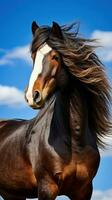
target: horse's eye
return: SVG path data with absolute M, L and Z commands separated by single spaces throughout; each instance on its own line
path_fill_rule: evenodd
M 60 61 L 59 60 L 59 56 L 57 55 L 53 55 L 52 60 Z

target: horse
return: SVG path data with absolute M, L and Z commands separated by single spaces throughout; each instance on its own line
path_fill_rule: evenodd
M 33 67 L 29 82 L 25 92 L 25 98 L 29 106 L 35 109 L 40 109 L 39 114 L 31 120 L 1 120 L 0 125 L 0 195 L 6 200 L 24 200 L 27 198 L 37 198 L 40 200 L 53 200 L 59 195 L 66 195 L 72 200 L 90 200 L 92 195 L 93 187 L 92 183 L 99 167 L 100 159 L 99 147 L 104 147 L 103 138 L 107 134 L 110 127 L 110 115 L 109 111 L 110 97 L 110 87 L 102 64 L 95 52 L 94 40 L 83 38 L 79 36 L 77 24 L 65 25 L 61 26 L 57 23 L 53 22 L 52 26 L 40 26 L 34 21 L 32 24 L 32 32 L 33 38 L 31 46 L 31 55 L 33 62 Z

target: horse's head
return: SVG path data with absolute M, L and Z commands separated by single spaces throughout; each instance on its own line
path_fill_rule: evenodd
M 35 23 L 37 22 L 33 22 L 32 25 L 33 40 L 31 50 L 31 56 L 33 60 L 33 70 L 30 78 L 28 87 L 25 94 L 26 99 L 29 105 L 34 108 L 41 108 L 44 104 L 46 100 L 49 96 L 55 89 L 57 84 L 57 79 L 58 75 L 61 70 L 62 61 L 61 57 L 59 53 L 56 49 L 52 48 L 49 41 L 50 41 L 50 37 L 54 38 L 58 40 L 62 40 L 62 34 L 60 26 L 57 23 L 53 22 L 53 26 L 51 28 L 49 27 L 45 27 L 41 28 Z

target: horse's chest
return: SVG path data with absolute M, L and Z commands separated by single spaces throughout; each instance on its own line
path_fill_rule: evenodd
M 47 176 L 54 177 L 53 179 L 59 182 L 59 181 L 63 183 L 61 184 L 65 186 L 67 191 L 71 184 L 72 185 L 77 183 L 77 182 L 86 184 L 88 181 L 92 180 L 97 171 L 99 163 L 99 156 L 98 152 L 90 147 L 87 147 L 82 150 L 82 152 L 78 153 L 71 153 L 67 150 L 61 151 L 59 150 L 57 145 L 55 146 L 50 145 L 48 142 L 43 142 L 40 144 L 38 144 L 38 155 L 36 156 L 36 160 L 33 168 L 38 182 L 40 175 L 44 178 Z
M 99 152 L 96 150 L 88 146 L 84 148 L 83 151 L 79 153 L 75 153 L 72 158 L 72 160 L 68 166 L 65 166 L 63 173 L 63 176 L 65 180 L 68 177 L 72 179 L 74 181 L 76 180 L 80 182 L 81 181 L 87 182 L 91 180 L 92 180 L 96 173 L 98 169 L 99 165 L 100 158 L 99 156 Z
M 62 179 L 62 182 L 66 182 L 67 179 L 68 181 L 69 182 L 74 183 L 78 181 L 81 182 L 85 182 L 85 184 L 89 181 L 91 181 L 95 175 L 98 169 L 99 163 L 100 160 L 98 151 L 88 146 L 85 148 L 84 148 L 82 152 L 78 154 L 77 153 L 71 156 L 68 156 L 67 159 L 63 160 L 55 151 L 55 154 L 50 154 L 44 158 L 46 161 L 50 170 L 52 173 L 52 175 L 57 176 Z
M 66 194 L 67 194 L 75 189 L 77 190 L 73 192 L 76 192 L 77 194 L 77 191 L 82 191 L 82 187 L 83 188 L 89 183 L 92 181 L 98 169 L 99 163 L 99 156 L 98 152 L 90 148 L 85 148 L 84 152 L 81 154 L 74 154 L 72 159 L 70 163 L 69 164 L 64 166 L 63 168 L 62 175 L 62 185 L 60 193 L 63 194 L 65 194 L 64 192 L 66 191 Z

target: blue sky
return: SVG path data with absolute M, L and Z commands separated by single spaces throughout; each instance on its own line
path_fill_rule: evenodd
M 31 30 L 31 24 L 34 19 L 41 25 L 46 24 L 50 25 L 53 21 L 57 21 L 60 25 L 76 21 L 80 21 L 80 33 L 85 37 L 93 37 L 100 38 L 104 48 L 103 48 L 97 52 L 101 58 L 106 66 L 107 75 L 109 80 L 112 81 L 112 9 L 112 0 L 96 0 L 92 1 L 88 0 L 83 0 L 73 1 L 75 0 L 64 1 L 56 0 L 58 1 L 34 0 L 1 0 L 0 3 L 0 70 L 0 118 L 26 118 L 28 119 L 36 115 L 36 111 L 34 111 L 26 105 L 23 99 L 23 92 L 28 82 L 29 77 L 31 72 L 31 63 L 30 56 L 28 51 L 28 47 L 31 42 L 32 37 Z M 94 182 L 94 188 L 96 192 L 100 191 L 102 195 L 99 200 L 106 195 L 105 200 L 111 200 L 107 196 L 112 194 L 110 191 L 112 188 L 112 152 L 109 151 L 102 159 L 100 168 Z M 97 200 L 97 194 L 95 194 L 94 200 Z

